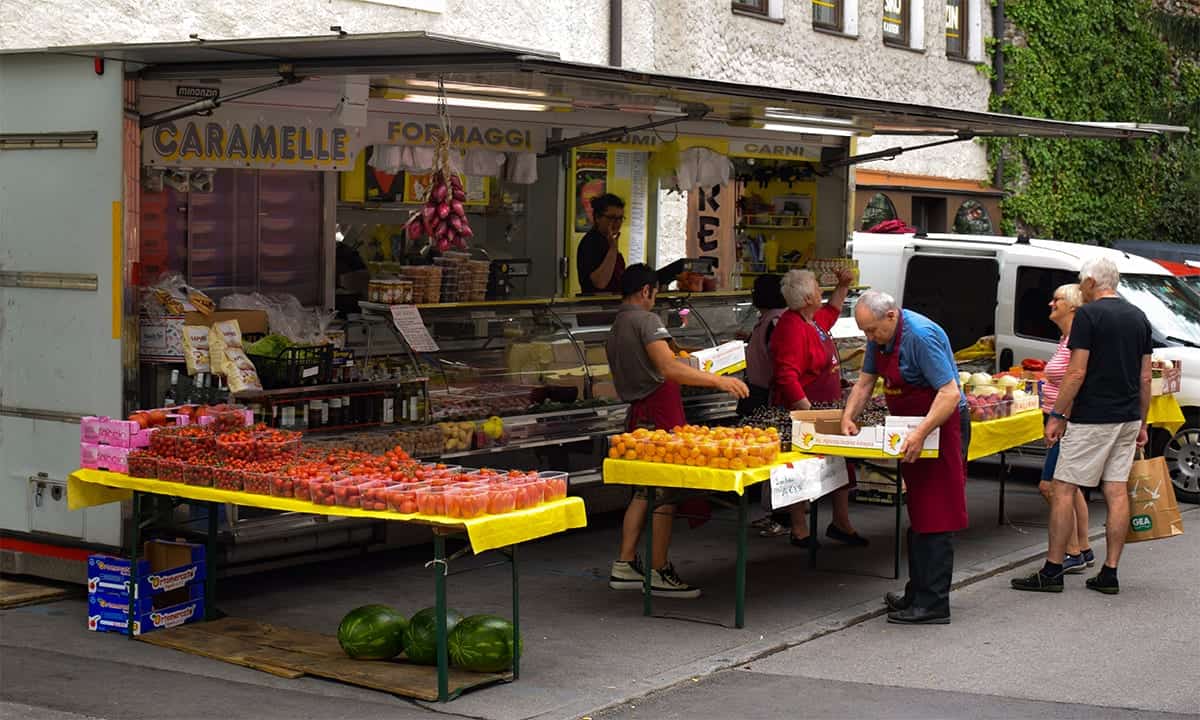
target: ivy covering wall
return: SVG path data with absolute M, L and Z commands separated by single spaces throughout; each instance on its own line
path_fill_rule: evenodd
M 1003 49 L 1006 79 L 1003 94 L 992 96 L 992 110 L 1032 116 L 1084 121 L 1132 121 L 1190 126 L 1191 134 L 1163 139 L 1119 141 L 1018 139 L 988 139 L 990 161 L 1002 161 L 1002 184 L 1008 195 L 1003 204 L 1006 232 L 1023 231 L 1038 236 L 1074 241 L 1107 243 L 1120 238 L 1200 243 L 1200 60 L 1193 42 L 1166 43 L 1173 36 L 1187 38 L 1200 31 L 1195 16 L 1165 17 L 1145 0 L 1006 0 L 1005 10 L 1009 26 Z

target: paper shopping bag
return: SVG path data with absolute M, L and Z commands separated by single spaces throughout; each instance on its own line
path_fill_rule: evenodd
M 1130 521 L 1125 542 L 1132 543 L 1183 535 L 1182 521 L 1166 462 L 1162 456 L 1148 459 L 1135 459 L 1128 480 L 1128 489 L 1130 508 Z

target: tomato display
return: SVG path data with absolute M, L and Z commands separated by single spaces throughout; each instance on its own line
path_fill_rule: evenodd
M 544 500 L 548 502 L 565 498 L 568 490 L 568 474 L 564 472 L 552 471 L 545 471 L 538 474 L 542 481 Z
M 213 486 L 218 489 L 239 491 L 243 490 L 244 479 L 242 470 L 232 467 L 217 467 L 212 470 Z M 249 490 L 249 486 L 245 489 Z
M 187 462 L 194 461 L 204 456 L 211 455 L 215 448 L 215 437 L 212 431 L 206 427 L 190 426 L 165 427 L 156 431 L 150 438 L 150 451 L 160 457 L 168 457 Z
M 416 500 L 418 508 L 418 512 L 425 515 L 429 515 L 446 516 L 446 497 L 448 490 L 445 486 L 430 486 L 421 489 L 416 494 Z
M 211 465 L 189 464 L 184 467 L 183 480 L 186 485 L 211 487 L 213 484 L 215 467 Z
M 446 493 L 446 513 L 449 517 L 467 519 L 481 516 L 488 513 L 489 489 L 485 486 L 468 483 L 451 487 Z
M 158 464 L 158 479 L 162 481 L 183 483 L 186 465 L 182 461 L 171 459 L 161 459 Z
M 491 514 L 500 514 L 510 512 L 516 509 L 517 497 L 517 492 L 516 488 L 506 484 L 494 484 L 489 487 L 488 492 L 488 497 L 487 512 Z
M 362 501 L 362 508 L 366 510 L 385 511 L 388 509 L 387 500 L 387 489 L 392 484 L 388 481 L 384 480 L 376 480 L 360 486 Z
M 271 494 L 273 473 L 269 472 L 246 472 L 244 475 L 244 488 L 246 492 L 262 495 L 267 495 Z
M 158 477 L 158 471 L 159 460 L 155 456 L 143 451 L 136 451 L 129 454 L 127 458 L 128 473 L 131 477 L 140 478 L 154 478 Z

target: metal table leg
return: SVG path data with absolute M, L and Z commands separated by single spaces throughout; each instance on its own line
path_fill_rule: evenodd
M 644 533 L 643 582 L 643 616 L 652 616 L 652 582 L 651 578 L 653 559 L 653 526 L 656 497 L 656 487 L 647 487 L 647 504 Z
M 897 462 L 897 466 L 895 483 L 896 487 L 895 502 L 894 550 L 894 579 L 900 579 L 901 551 L 901 536 L 902 514 L 903 486 L 901 463 Z
M 748 537 L 748 510 L 746 493 L 739 494 L 738 513 L 736 581 L 735 628 L 744 628 L 746 577 Z
M 820 498 L 815 498 L 809 502 L 808 515 L 810 538 L 808 550 L 809 567 L 814 570 L 817 566 L 817 547 L 816 547 L 819 522 L 818 521 L 818 510 Z
M 434 536 L 434 558 L 432 564 L 435 576 L 435 598 L 437 663 L 438 702 L 445 702 L 449 699 L 448 678 L 447 600 L 446 589 L 445 537 L 435 531 Z
M 218 532 L 219 504 L 215 502 L 207 502 L 208 515 L 205 562 L 207 566 L 206 570 L 205 593 L 205 620 L 214 620 L 221 616 L 216 607 L 216 559 L 218 551 Z
M 136 490 L 132 492 L 132 517 L 130 537 L 130 581 L 127 596 L 128 603 L 127 612 L 127 636 L 131 641 L 135 636 L 134 628 L 135 628 L 138 587 L 140 583 L 139 566 L 139 552 L 142 515 L 143 494 Z
M 1006 483 L 1009 472 L 1005 451 L 1000 453 L 999 480 L 999 495 L 997 525 L 1003 525 L 1005 516 Z
M 519 679 L 520 675 L 520 657 L 521 653 L 519 607 L 519 572 L 517 554 L 517 546 L 513 545 L 510 549 L 510 560 L 512 567 L 512 596 L 513 604 L 512 608 L 513 628 L 513 674 L 514 680 Z

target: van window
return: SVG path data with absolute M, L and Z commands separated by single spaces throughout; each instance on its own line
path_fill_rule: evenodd
M 930 254 L 916 254 L 908 262 L 904 287 L 903 307 L 929 317 L 946 331 L 953 349 L 957 351 L 973 345 L 979 338 L 995 334 L 995 316 L 999 274 L 997 261 L 991 257 L 961 257 Z
M 1020 266 L 1017 271 L 1017 276 L 1014 300 L 1014 331 L 1017 336 L 1057 342 L 1061 336 L 1060 330 L 1049 318 L 1049 303 L 1056 289 L 1063 285 L 1077 282 L 1078 277 L 1077 273 L 1067 270 Z

